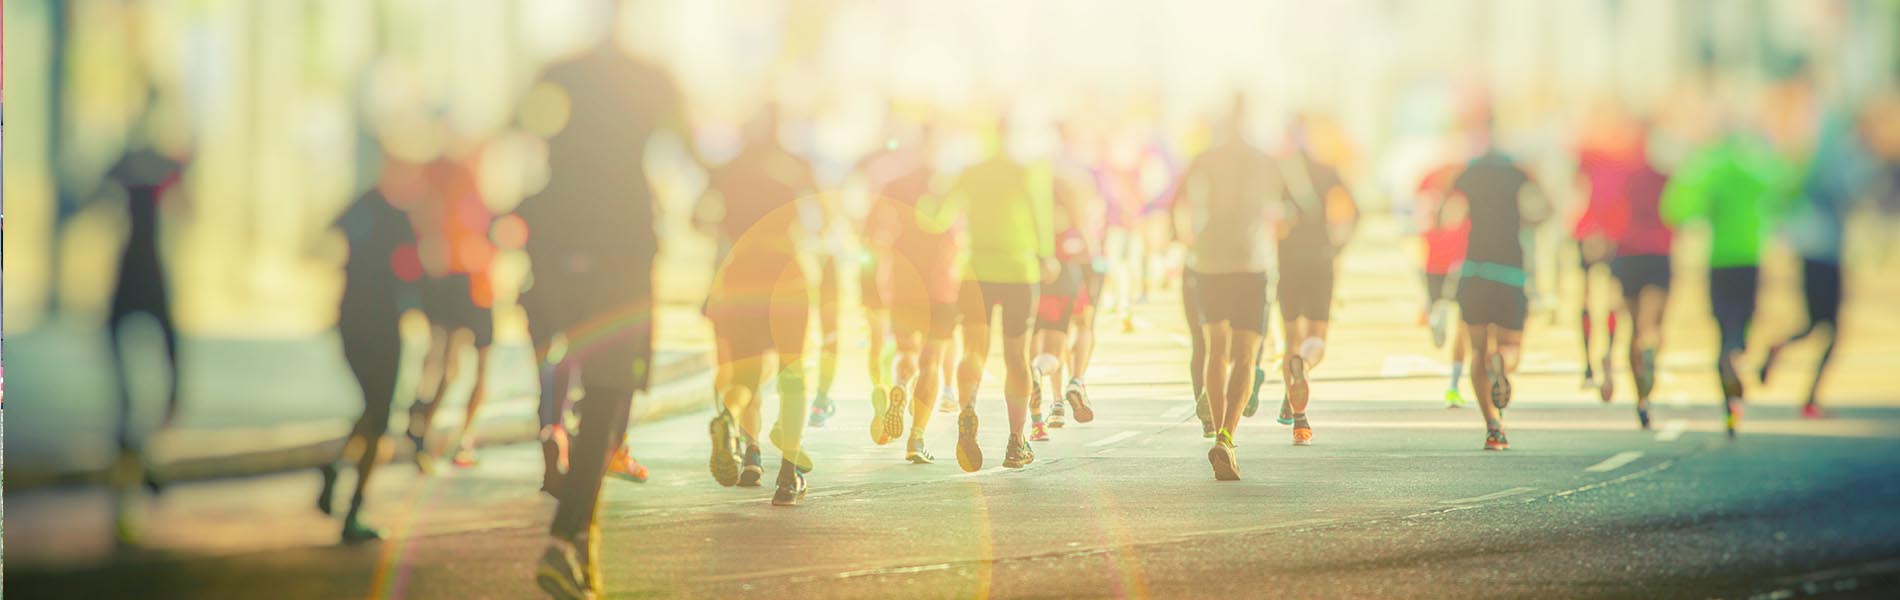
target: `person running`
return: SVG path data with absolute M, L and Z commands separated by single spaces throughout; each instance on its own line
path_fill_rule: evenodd
M 958 175 L 938 209 L 962 218 L 968 240 L 968 259 L 958 300 L 963 336 L 963 355 L 958 367 L 959 418 L 957 455 L 960 468 L 971 473 L 981 468 L 984 459 L 976 439 L 978 420 L 974 407 L 991 346 L 992 320 L 1000 312 L 1001 352 L 1006 370 L 1004 393 L 1011 431 L 1002 466 L 1017 469 L 1034 462 L 1034 452 L 1024 434 L 1030 392 L 1029 337 L 1036 306 L 1039 284 L 1056 276 L 1052 220 L 1052 182 L 1046 169 L 1033 169 L 1015 161 L 1005 151 L 1009 126 L 1000 118 L 988 142 L 987 157 Z
M 877 150 L 863 158 L 852 170 L 853 176 L 863 182 L 869 198 L 860 235 L 865 247 L 859 267 L 860 302 L 866 318 L 869 346 L 866 364 L 872 388 L 871 396 L 873 417 L 886 413 L 895 356 L 889 309 L 892 283 L 889 279 L 890 269 L 881 263 L 886 257 L 871 241 L 878 223 L 873 221 L 880 201 L 879 192 L 910 169 L 920 149 L 902 145 L 894 134 L 898 128 L 887 107 L 886 139 Z M 883 426 L 873 423 L 872 435 L 875 441 Z
M 1242 399 L 1249 391 L 1266 319 L 1268 267 L 1272 258 L 1274 213 L 1280 209 L 1278 183 L 1271 175 L 1271 158 L 1243 138 L 1244 105 L 1238 97 L 1215 129 L 1216 141 L 1190 162 L 1177 204 L 1177 236 L 1190 245 L 1188 256 L 1206 351 L 1203 384 L 1215 430 L 1215 442 L 1208 455 L 1216 480 L 1238 480 L 1240 476 L 1232 437 L 1242 415 Z
M 545 190 L 523 202 L 519 213 L 530 229 L 525 248 L 534 264 L 533 285 L 521 298 L 538 356 L 546 357 L 554 338 L 565 337 L 567 349 L 554 364 L 544 363 L 544 382 L 559 374 L 579 380 L 586 398 L 577 405 L 581 415 L 565 476 L 559 482 L 549 541 L 538 562 L 535 579 L 540 588 L 555 598 L 591 598 L 606 594 L 599 568 L 600 533 L 596 519 L 600 488 L 612 456 L 624 443 L 632 397 L 647 388 L 653 352 L 653 268 L 658 246 L 652 190 L 642 164 L 648 140 L 661 129 L 684 130 L 681 97 L 667 72 L 627 56 L 610 37 L 587 52 L 551 66 L 541 83 L 564 91 L 569 101 L 569 120 L 548 142 L 549 179 Z M 567 385 L 544 385 L 544 398 Z
M 1528 304 L 1522 230 L 1536 226 L 1549 215 L 1549 206 L 1527 171 L 1493 147 L 1487 147 L 1485 153 L 1469 162 L 1453 182 L 1453 191 L 1470 210 L 1465 259 L 1455 280 L 1446 282 L 1448 287 L 1454 286 L 1458 307 L 1469 335 L 1471 380 L 1486 427 L 1485 450 L 1505 450 L 1509 448 L 1501 413 L 1513 398 L 1509 375 L 1518 365 Z
M 1802 330 L 1769 346 L 1759 370 L 1760 379 L 1765 385 L 1784 347 L 1817 334 L 1825 334 L 1825 341 L 1803 404 L 1802 416 L 1809 419 L 1825 417 L 1818 403 L 1818 392 L 1840 334 L 1839 317 L 1843 293 L 1842 262 L 1845 219 L 1868 186 L 1876 166 L 1858 128 L 1872 128 L 1871 121 L 1855 122 L 1855 117 L 1846 111 L 1834 111 L 1824 119 L 1819 142 L 1801 185 L 1802 196 L 1807 201 L 1793 210 L 1793 218 L 1783 227 L 1802 260 L 1803 288 L 1809 321 Z
M 1094 245 L 1084 231 L 1089 221 L 1086 213 L 1088 201 L 1084 197 L 1087 175 L 1062 163 L 1056 167 L 1052 221 L 1055 259 L 1061 267 L 1056 279 L 1041 286 L 1033 348 L 1037 354 L 1031 365 L 1032 376 L 1030 402 L 1031 420 L 1030 441 L 1047 441 L 1047 428 L 1064 426 L 1064 400 L 1073 404 L 1077 422 L 1091 422 L 1094 414 L 1082 391 L 1079 374 L 1064 387 L 1064 374 L 1076 357 L 1072 355 L 1070 330 L 1090 307 L 1089 280 L 1094 271 Z M 1050 399 L 1051 409 L 1047 422 L 1042 411 L 1045 391 L 1053 392 L 1061 389 L 1061 394 Z
M 421 267 L 415 256 L 415 236 L 406 214 L 393 206 L 380 192 L 372 189 L 359 196 L 336 223 L 348 239 L 349 253 L 344 268 L 344 288 L 340 301 L 337 327 L 345 359 L 361 390 L 364 407 L 336 460 L 320 467 L 321 485 L 316 504 L 325 515 L 333 514 L 336 484 L 344 467 L 354 466 L 356 476 L 349 507 L 342 519 L 341 541 L 351 543 L 383 539 L 382 533 L 361 519 L 369 481 L 380 457 L 380 447 L 389 423 L 401 367 L 400 294 L 420 275 Z
M 1455 280 L 1457 266 L 1464 258 L 1469 231 L 1468 208 L 1452 191 L 1451 185 L 1462 170 L 1463 164 L 1448 164 L 1433 170 L 1421 182 L 1417 190 L 1419 205 L 1420 229 L 1425 248 L 1424 275 L 1426 287 L 1428 314 L 1440 303 L 1455 303 L 1455 288 L 1446 285 L 1448 280 Z M 1464 373 L 1469 331 L 1463 323 L 1458 323 L 1456 333 L 1450 340 L 1450 377 L 1443 397 L 1448 408 L 1458 408 L 1466 403 L 1460 388 Z M 1435 336 L 1434 346 L 1443 348 L 1447 340 L 1441 336 Z M 1441 331 L 1448 323 L 1433 324 L 1434 331 Z
M 1663 340 L 1663 319 L 1670 292 L 1672 276 L 1671 255 L 1673 229 L 1660 217 L 1659 202 L 1669 178 L 1650 165 L 1645 132 L 1636 140 L 1637 145 L 1620 195 L 1628 217 L 1619 238 L 1615 240 L 1615 257 L 1611 264 L 1611 271 L 1622 292 L 1623 311 L 1630 315 L 1632 326 L 1628 359 L 1637 396 L 1636 413 L 1641 427 L 1646 430 L 1651 427 L 1650 402 L 1656 382 L 1657 359 Z M 1608 367 L 1603 389 L 1609 390 Z
M 139 147 L 141 139 L 106 174 L 112 184 L 125 190 L 129 232 L 123 248 L 106 323 L 106 334 L 118 395 L 117 449 L 110 482 L 114 493 L 113 513 L 115 537 L 120 544 L 133 545 L 139 536 L 133 505 L 139 486 L 153 493 L 160 491 L 145 448 L 151 434 L 140 435 L 135 430 L 133 381 L 128 359 L 140 350 L 127 345 L 137 337 L 128 337 L 133 319 L 144 318 L 155 328 L 165 364 L 164 404 L 157 429 L 169 428 L 178 413 L 180 372 L 178 358 L 178 339 L 165 265 L 159 250 L 161 203 L 176 196 L 184 166 L 152 149 Z M 156 113 L 147 112 L 145 119 L 157 118 Z
M 818 277 L 816 289 L 818 322 L 821 335 L 818 362 L 818 375 L 810 409 L 810 426 L 821 427 L 836 413 L 836 407 L 829 394 L 835 380 L 840 346 L 840 278 L 845 257 L 851 253 L 846 238 L 848 232 L 837 195 L 820 193 L 805 203 L 812 208 L 800 211 L 799 220 L 806 229 L 807 246 L 811 251 Z
M 1313 158 L 1307 138 L 1307 122 L 1304 118 L 1293 128 L 1294 155 L 1275 161 L 1283 180 L 1285 227 L 1279 243 L 1277 295 L 1280 301 L 1286 355 L 1281 364 L 1286 391 L 1279 422 L 1292 425 L 1294 445 L 1309 445 L 1314 435 L 1305 413 L 1311 392 L 1307 374 L 1323 360 L 1339 253 L 1348 240 L 1357 218 L 1357 208 L 1337 171 Z
M 1628 217 L 1626 191 L 1642 161 L 1634 154 L 1641 143 L 1639 130 L 1630 126 L 1614 111 L 1606 109 L 1605 114 L 1590 121 L 1578 143 L 1577 170 L 1580 180 L 1587 188 L 1584 207 L 1572 227 L 1571 236 L 1577 249 L 1582 280 L 1580 302 L 1580 334 L 1584 365 L 1583 384 L 1584 389 L 1597 389 L 1603 402 L 1608 403 L 1613 399 L 1614 383 L 1611 360 L 1617 332 L 1617 310 L 1613 307 L 1603 313 L 1605 340 L 1600 361 L 1592 351 L 1592 339 L 1596 323 L 1592 313 L 1594 275 L 1602 268 L 1607 269 L 1616 255 L 1615 241 L 1620 238 Z M 1596 376 L 1600 364 L 1602 379 Z
M 434 471 L 435 456 L 427 441 L 436 414 L 448 398 L 450 389 L 460 376 L 462 346 L 471 342 L 475 351 L 475 363 L 463 420 L 453 441 L 452 465 L 463 468 L 474 466 L 476 460 L 473 424 L 486 394 L 489 357 L 493 342 L 493 288 L 488 269 L 495 251 L 488 236 L 493 217 L 480 196 L 474 173 L 461 158 L 445 157 L 421 168 L 419 175 L 429 188 L 408 210 L 418 232 L 418 254 L 426 274 L 420 285 L 423 312 L 432 323 L 430 345 L 424 363 L 418 399 L 411 407 L 407 434 L 413 446 L 415 464 L 425 473 Z
M 874 415 L 872 430 L 876 442 L 882 446 L 903 434 L 904 411 L 908 408 L 912 421 L 904 458 L 913 464 L 930 464 L 936 459 L 925 446 L 924 434 L 931 416 L 932 403 L 943 387 L 946 373 L 944 363 L 950 352 L 958 317 L 957 296 L 960 283 L 958 229 L 953 219 L 923 211 L 921 203 L 933 192 L 934 138 L 927 127 L 901 173 L 875 188 L 866 226 L 866 240 L 874 255 L 878 282 L 889 282 L 888 329 L 893 332 L 897 351 L 894 378 L 887 390 L 878 390 L 887 399 L 885 410 Z
M 1716 141 L 1692 153 L 1673 174 L 1664 191 L 1660 211 L 1665 223 L 1675 227 L 1692 222 L 1706 222 L 1710 227 L 1709 284 L 1711 307 L 1720 333 L 1716 367 L 1722 393 L 1726 430 L 1731 438 L 1737 434 L 1743 410 L 1745 392 L 1738 365 L 1745 351 L 1748 332 L 1756 307 L 1762 234 L 1772 215 L 1779 212 L 1790 196 L 1790 168 L 1760 137 L 1732 129 Z
M 714 453 L 710 465 L 715 480 L 723 486 L 757 487 L 763 475 L 759 445 L 762 431 L 762 387 L 767 378 L 765 360 L 776 358 L 776 382 L 780 411 L 768 439 L 782 452 L 772 504 L 787 507 L 800 503 L 808 489 L 804 475 L 814 467 L 802 444 L 807 406 L 804 357 L 814 288 L 799 260 L 804 236 L 809 230 L 799 222 L 800 210 L 811 210 L 817 185 L 809 164 L 780 145 L 777 107 L 769 105 L 747 126 L 745 143 L 738 155 L 711 173 L 708 193 L 717 194 L 725 210 L 719 227 L 733 244 L 725 262 L 716 274 L 709 307 L 718 342 L 726 347 L 731 379 L 722 395 L 719 414 L 713 417 Z M 738 463 L 733 462 L 731 427 L 736 421 L 745 443 Z

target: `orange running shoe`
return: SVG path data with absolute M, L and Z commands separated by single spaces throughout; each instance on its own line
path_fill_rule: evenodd
M 647 468 L 632 457 L 627 447 L 623 445 L 611 456 L 609 464 L 609 474 L 616 478 L 637 483 L 643 483 L 648 480 L 649 472 Z

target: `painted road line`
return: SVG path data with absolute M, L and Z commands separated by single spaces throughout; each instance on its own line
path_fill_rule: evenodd
M 1189 336 L 1180 334 L 1174 334 L 1170 336 L 1172 341 L 1179 346 L 1185 348 L 1191 348 L 1193 345 L 1192 340 Z
M 1515 487 L 1504 490 L 1474 497 L 1440 501 L 1439 504 L 1456 505 L 1483 502 L 1513 496 L 1520 495 L 1536 491 L 1536 488 L 1524 487 Z
M 1640 451 L 1624 451 L 1584 469 L 1587 472 L 1609 472 L 1622 467 L 1642 457 L 1644 453 Z
M 1100 447 L 1126 440 L 1141 434 L 1136 431 L 1123 431 L 1112 435 L 1086 444 L 1086 446 L 1093 447 Z
M 1687 422 L 1681 419 L 1672 419 L 1666 423 L 1655 435 L 1655 440 L 1661 442 L 1672 442 L 1678 440 L 1686 430 Z
M 1160 415 L 1161 418 L 1171 420 L 1183 418 L 1197 409 L 1197 404 L 1181 404 L 1171 408 Z

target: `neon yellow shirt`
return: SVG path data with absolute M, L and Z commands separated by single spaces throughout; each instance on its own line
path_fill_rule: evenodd
M 1053 209 L 1053 181 L 1051 171 L 1045 167 L 1025 167 L 1000 156 L 970 167 L 957 177 L 940 208 L 945 212 L 956 211 L 966 220 L 967 250 L 965 277 L 977 281 L 999 283 L 1039 283 L 1042 277 L 1040 260 L 1054 256 Z

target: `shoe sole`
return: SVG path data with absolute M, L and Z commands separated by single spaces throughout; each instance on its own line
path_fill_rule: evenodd
M 978 426 L 978 419 L 972 411 L 959 416 L 958 425 L 958 435 L 957 458 L 960 468 L 966 472 L 974 472 L 981 469 L 983 461 L 982 453 L 976 439 L 976 430 Z
M 1220 446 L 1209 450 L 1208 457 L 1217 480 L 1224 481 L 1234 481 L 1240 479 L 1237 468 Z
M 872 402 L 874 411 L 869 430 L 870 437 L 875 444 L 882 445 L 889 443 L 889 439 L 879 440 L 886 428 L 884 424 L 885 416 L 888 412 L 890 400 L 887 394 L 880 394 L 873 392 Z M 883 399 L 884 404 L 880 405 L 879 401 L 880 395 Z
M 553 571 L 544 563 L 538 566 L 535 579 L 538 587 L 551 597 L 562 600 L 584 600 L 591 597 L 587 591 L 571 585 L 567 578 Z
M 1094 418 L 1093 408 L 1089 406 L 1085 395 L 1078 391 L 1070 391 L 1065 394 L 1065 400 L 1072 411 L 1076 421 L 1079 423 L 1087 423 L 1092 422 Z
M 934 464 L 934 459 L 935 458 L 915 453 L 906 454 L 906 460 L 912 464 L 922 465 L 925 464 Z
M 1311 429 L 1294 429 L 1293 445 L 1298 446 L 1310 446 L 1312 443 L 1312 433 Z M 1304 437 L 1299 433 L 1305 431 Z
M 798 505 L 806 495 L 807 489 L 799 489 L 790 500 L 781 500 L 775 496 L 771 502 L 773 506 L 789 507 Z
M 729 419 L 723 416 L 716 416 L 708 427 L 712 443 L 712 453 L 709 463 L 709 469 L 716 482 L 725 487 L 732 487 L 738 483 L 740 467 L 738 458 L 726 450 L 730 448 L 733 440 Z
M 904 401 L 905 395 L 901 388 L 893 388 L 887 395 L 887 404 L 885 413 L 880 420 L 881 428 L 879 435 L 882 439 L 873 439 L 879 445 L 886 445 L 903 435 L 904 411 L 906 407 Z
M 743 468 L 736 484 L 738 487 L 755 488 L 761 486 L 762 476 L 762 467 L 753 467 L 749 465 Z

